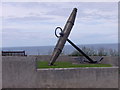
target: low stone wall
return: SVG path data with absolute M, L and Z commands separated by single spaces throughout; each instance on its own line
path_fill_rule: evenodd
M 61 56 L 59 57 L 58 57 L 57 61 L 69 61 L 70 62 L 79 64 L 80 63 L 79 59 L 84 59 L 82 58 L 86 59 L 86 58 L 82 56 L 78 57 L 76 56 Z M 106 64 L 110 64 L 114 66 L 118 66 L 118 57 L 116 56 L 102 56 L 105 58 L 99 63 Z M 50 61 L 50 57 L 52 56 L 49 55 L 39 55 L 41 56 L 36 56 L 37 60 L 40 61 Z M 98 56 L 93 56 L 89 57 L 92 58 L 94 60 L 98 60 L 102 57 Z
M 59 88 L 114 88 L 118 87 L 118 77 L 116 71 L 117 73 L 117 69 L 114 67 L 110 68 L 77 68 L 61 69 L 44 69 L 38 70 L 38 79 L 39 77 L 38 82 L 40 79 L 40 83 L 38 83 L 39 88 L 45 88 L 43 87 L 52 88 L 52 87 Z M 41 76 L 45 76 L 46 77 L 41 77 Z
M 97 67 L 91 68 L 71 68 L 47 69 L 37 69 L 36 66 L 36 58 L 34 57 L 10 57 L 10 56 L 8 57 L 4 56 L 6 57 L 2 57 L 2 88 L 118 88 L 118 68 L 116 67 L 105 67 L 95 68 Z
M 35 59 L 35 57 L 23 57 L 17 56 L 19 57 L 15 56 L 3 56 L 2 59 L 2 87 L 5 88 L 18 88 L 22 87 L 20 88 L 30 87 L 34 87 L 36 75 Z

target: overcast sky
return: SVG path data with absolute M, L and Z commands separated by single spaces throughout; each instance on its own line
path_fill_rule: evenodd
M 2 41 L 3 47 L 25 46 L 45 46 L 54 45 L 56 44 L 58 39 L 54 36 L 54 31 L 57 26 L 59 26 L 63 28 L 72 10 L 76 7 L 78 10 L 76 20 L 71 33 L 69 37 L 74 43 L 79 44 L 87 44 L 108 43 L 117 43 L 118 41 L 118 25 L 117 27 L 118 19 L 118 3 L 116 2 L 97 2 L 99 3 L 91 2 L 62 2 L 64 3 L 60 2 L 53 3 L 55 2 L 35 2 L 37 3 L 29 2 L 7 2 L 2 4 L 2 9 L 3 22 Z

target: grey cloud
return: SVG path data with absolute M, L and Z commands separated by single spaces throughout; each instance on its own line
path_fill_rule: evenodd
M 58 4 L 59 8 L 56 7 L 56 8 L 46 13 L 47 15 L 51 14 L 55 15 L 68 17 L 68 16 L 72 10 L 75 6 L 78 8 L 78 12 L 77 16 L 78 18 L 91 17 L 94 19 L 100 19 L 98 18 L 109 19 L 116 19 L 117 17 L 117 13 L 116 10 L 117 12 L 117 3 L 112 3 L 114 2 L 110 3 L 104 3 L 106 2 L 102 3 L 94 3 L 96 2 L 92 3 L 94 2 L 85 3 L 81 2 L 83 3 L 76 2 L 78 3 L 72 3 L 68 2 L 70 3 L 66 3 L 66 5 L 62 3 L 60 3 Z M 98 12 L 94 12 L 89 14 L 83 12 L 87 9 L 92 10 L 96 9 Z M 110 15 L 112 14 L 107 15 L 103 15 L 99 13 L 99 11 L 103 13 L 103 14 L 107 12 L 111 12 L 116 13 L 115 15 Z M 61 9 L 60 7 L 61 5 Z M 69 5 L 69 9 L 68 7 Z
M 96 12 L 96 13 L 94 12 L 90 14 L 85 13 L 83 12 L 87 9 L 91 10 L 96 9 L 99 11 L 108 12 L 115 11 L 117 8 L 117 4 L 112 2 L 111 4 L 110 2 L 108 3 L 109 2 L 105 3 L 106 2 L 100 3 L 90 2 L 84 3 L 86 2 L 82 3 L 84 2 L 66 2 L 62 3 L 52 2 L 39 2 L 31 3 L 33 2 L 26 3 L 28 2 L 23 3 L 24 2 L 20 3 L 7 3 L 5 4 L 11 5 L 17 7 L 19 6 L 20 7 L 36 9 L 36 8 L 39 9 L 45 9 L 49 11 L 44 11 L 47 13 L 42 13 L 42 17 L 39 13 L 36 12 L 35 14 L 34 12 L 32 13 L 33 12 L 29 13 L 26 17 L 7 17 L 9 18 L 5 20 L 12 21 L 24 21 L 22 22 L 31 21 L 43 21 L 50 20 L 54 19 L 54 16 L 61 16 L 67 18 L 74 7 L 77 7 L 78 8 L 78 12 L 77 16 L 78 18 L 91 17 L 91 19 L 101 19 L 99 18 L 106 19 L 114 19 L 118 18 L 116 16 L 108 15 L 102 15 Z M 44 17 L 44 15 L 55 15 L 52 17 Z
M 47 26 L 48 22 L 49 24 L 51 23 L 55 25 L 57 21 L 57 18 L 53 23 L 49 21 L 55 19 L 54 16 L 61 16 L 67 18 L 72 10 L 75 6 L 78 8 L 77 18 L 79 18 L 75 21 L 77 21 L 77 24 L 75 24 L 80 26 L 78 27 L 73 28 L 77 30 L 82 29 L 82 30 L 88 29 L 89 30 L 93 29 L 95 30 L 99 29 L 100 31 L 101 27 L 103 29 L 102 25 L 100 26 L 102 27 L 95 25 L 94 23 L 95 21 L 93 20 L 98 20 L 102 19 L 109 20 L 109 19 L 114 20 L 116 20 L 116 13 L 114 16 L 110 15 L 104 15 L 97 13 L 88 14 L 83 12 L 87 9 L 91 10 L 96 9 L 99 11 L 108 12 L 114 11 L 118 8 L 117 7 L 116 3 L 81 3 L 77 2 L 75 3 L 71 2 L 67 3 L 45 3 L 39 2 L 41 3 L 11 3 L 12 6 L 19 7 L 23 7 L 27 9 L 32 9 L 30 8 L 39 9 L 45 9 L 49 11 L 47 11 L 41 15 L 39 13 L 35 12 L 27 14 L 26 17 L 12 17 L 4 18 L 3 21 L 5 23 L 9 23 L 14 27 L 16 28 L 5 28 L 3 31 L 3 36 L 6 37 L 7 35 L 7 38 L 3 38 L 4 43 L 5 42 L 9 42 L 6 44 L 14 46 L 15 42 L 19 41 L 19 44 L 17 42 L 16 45 L 24 45 L 28 44 L 31 45 L 34 43 L 34 45 L 47 45 L 50 43 L 54 44 L 55 39 L 57 39 L 54 36 L 54 29 L 52 34 L 51 32 L 51 35 L 53 35 L 53 38 L 51 39 L 47 36 L 51 36 L 50 35 L 51 30 L 50 32 L 48 32 L 48 28 Z M 44 24 L 47 28 L 43 29 L 40 30 L 43 32 L 35 32 L 34 27 L 38 26 L 35 24 L 39 23 L 38 24 L 44 23 L 41 26 Z M 87 22 L 91 22 L 88 24 L 84 23 L 84 27 L 83 24 L 81 29 L 81 27 L 79 24 L 84 22 L 81 21 L 82 18 L 88 18 L 88 17 L 92 18 L 90 20 L 92 21 L 88 21 L 88 19 L 82 21 Z M 26 30 L 24 30 L 24 29 L 26 22 L 29 22 L 29 24 L 27 29 L 26 32 L 21 32 Z M 31 29 L 29 26 L 29 25 L 33 26 L 33 32 L 29 32 L 29 29 Z M 86 26 L 90 25 L 92 22 L 93 24 L 94 28 L 90 27 L 86 28 Z M 104 35 L 101 37 L 99 37 L 103 40 L 100 42 L 107 42 L 107 39 L 106 41 L 102 38 L 106 36 Z M 91 39 L 92 42 L 90 43 L 92 43 L 96 42 L 92 40 L 90 35 L 86 39 L 86 40 Z M 109 24 L 105 24 L 107 25 L 105 28 L 107 27 L 108 30 L 111 29 L 111 27 Z M 74 36 L 73 39 L 75 38 L 75 41 L 78 40 L 79 36 L 78 35 L 77 40 Z M 75 37 L 78 33 L 78 31 L 75 32 Z M 95 38 L 97 40 L 96 38 L 97 34 L 96 35 L 92 37 Z M 111 30 L 116 30 L 115 27 Z M 103 33 L 111 33 L 108 31 L 106 32 Z M 18 27 L 14 26 L 16 25 L 20 26 Z M 17 23 L 15 24 L 11 24 L 12 23 Z M 24 27 L 21 26 L 24 24 Z M 20 31 L 20 27 L 22 27 L 21 29 Z M 113 41 L 115 40 L 111 40 L 111 42 Z M 101 21 L 103 22 L 105 20 Z M 42 22 L 46 21 L 45 22 L 45 23 Z M 20 36 L 21 38 L 21 39 L 19 38 Z M 33 23 L 36 22 L 38 23 Z M 98 33 L 100 32 L 95 32 Z M 8 2 L 7 4 L 9 4 Z M 45 18 L 44 16 L 45 14 Z M 63 23 L 65 23 L 64 21 Z M 101 23 L 103 24 L 105 23 Z M 106 31 L 105 29 L 104 31 Z M 19 29 L 16 29 L 17 28 Z M 84 36 L 84 33 L 83 34 Z
M 53 19 L 54 18 L 48 17 L 43 17 L 39 16 L 41 17 L 35 16 L 29 16 L 27 17 L 20 17 L 8 18 L 4 20 L 7 20 L 9 22 L 28 22 L 33 21 L 31 22 L 35 21 L 39 21 L 39 22 Z

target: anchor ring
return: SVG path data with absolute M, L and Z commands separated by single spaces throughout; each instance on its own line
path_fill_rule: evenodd
M 62 30 L 63 31 L 61 27 L 57 27 L 55 30 L 55 36 L 58 38 L 62 36 L 63 36 Z M 58 36 L 57 33 L 58 28 L 61 32 L 59 34 Z M 59 35 L 60 35 L 60 36 L 59 37 Z

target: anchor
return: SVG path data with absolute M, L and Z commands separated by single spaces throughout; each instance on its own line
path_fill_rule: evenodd
M 61 27 L 57 27 L 55 30 L 55 35 L 58 39 L 59 37 L 59 39 L 55 47 L 51 57 L 49 65 L 53 65 L 60 54 L 61 53 L 64 46 L 67 40 L 76 50 L 77 50 L 85 57 L 89 60 L 88 63 L 98 63 L 99 62 L 104 58 L 102 57 L 98 60 L 95 61 L 93 60 L 86 54 L 78 47 L 69 39 L 68 38 L 68 37 L 73 26 L 75 21 L 77 10 L 77 8 L 74 8 L 70 16 L 67 21 L 66 25 L 65 26 L 63 30 Z M 58 36 L 57 34 L 57 30 L 60 30 L 61 31 Z

